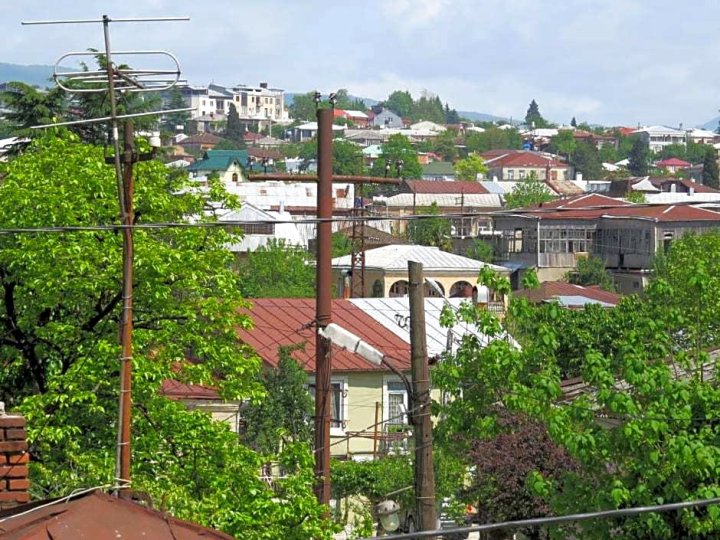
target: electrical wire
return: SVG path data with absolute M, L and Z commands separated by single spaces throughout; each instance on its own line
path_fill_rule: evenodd
M 599 519 L 632 516 L 648 513 L 657 513 L 699 507 L 705 507 L 720 504 L 720 498 L 708 499 L 658 505 L 635 507 L 550 517 L 529 519 L 463 527 L 439 529 L 378 537 L 368 537 L 360 540 L 406 540 L 460 534 L 508 529 L 518 529 Z

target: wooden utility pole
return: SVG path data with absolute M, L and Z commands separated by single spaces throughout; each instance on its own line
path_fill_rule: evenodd
M 331 224 L 333 200 L 332 195 L 332 131 L 333 109 L 317 109 L 318 129 L 318 169 L 317 216 L 320 221 L 317 225 L 316 298 L 316 364 L 315 387 L 315 472 L 317 484 L 316 493 L 320 503 L 328 505 L 330 498 L 330 434 L 331 412 L 331 342 L 319 332 L 324 329 L 331 323 L 332 255 Z
M 415 447 L 415 458 L 414 462 L 417 524 L 419 531 L 435 530 L 437 526 L 437 515 L 435 503 L 435 485 L 433 465 L 433 443 L 430 404 L 430 378 L 427 354 L 425 317 L 423 268 L 421 263 L 408 261 L 411 356 L 412 384 L 413 391 L 411 407 L 414 431 Z

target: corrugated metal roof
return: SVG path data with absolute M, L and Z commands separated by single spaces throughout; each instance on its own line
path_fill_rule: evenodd
M 209 539 L 232 540 L 231 536 L 196 524 L 176 519 L 166 514 L 127 500 L 110 496 L 100 491 L 96 491 L 85 494 L 56 500 L 56 504 L 46 505 L 49 501 L 39 501 L 0 512 L 0 536 L 6 540 L 75 540 L 83 538 L 100 540 L 121 538 L 128 539 L 146 538 L 156 540 L 178 540 Z
M 587 296 L 569 295 L 562 295 L 554 297 L 562 306 L 567 307 L 583 307 L 589 304 L 598 304 L 604 307 L 614 307 L 614 304 L 603 302 L 596 299 L 585 297 Z
M 502 206 L 502 202 L 499 194 L 481 194 L 473 193 L 467 194 L 419 193 L 415 194 L 409 193 L 400 193 L 383 199 L 384 204 L 389 207 L 411 207 L 414 205 L 417 207 L 430 207 L 433 203 L 441 207 L 457 207 L 498 208 Z
M 506 268 L 479 261 L 451 253 L 443 251 L 436 247 L 416 245 L 400 245 L 396 244 L 368 250 L 365 251 L 365 268 L 377 268 L 385 270 L 400 270 L 407 271 L 408 260 L 421 263 L 425 271 L 465 271 L 478 272 L 485 266 L 499 272 L 508 272 Z M 351 266 L 351 254 L 332 259 L 332 267 L 343 268 Z
M 404 192 L 420 194 L 426 193 L 441 194 L 486 194 L 489 192 L 479 182 L 471 181 L 434 181 L 412 180 L 404 180 L 399 188 Z
M 614 306 L 620 301 L 621 295 L 612 292 L 606 291 L 596 286 L 584 286 L 558 281 L 547 281 L 540 284 L 537 289 L 527 289 L 518 291 L 512 294 L 521 297 L 525 297 L 534 302 L 539 302 L 558 297 L 583 297 Z
M 315 328 L 308 326 L 315 320 L 315 299 L 257 299 L 252 302 L 252 307 L 241 310 L 252 317 L 254 324 L 253 329 L 238 329 L 237 333 L 241 341 L 254 348 L 263 361 L 274 366 L 278 364 L 278 347 L 305 343 L 304 350 L 296 351 L 293 355 L 309 373 L 315 372 Z M 332 321 L 360 337 L 388 356 L 398 359 L 395 363 L 399 369 L 409 369 L 410 348 L 409 344 L 347 300 L 338 299 L 332 301 Z M 332 365 L 334 371 L 383 371 L 387 368 L 374 366 L 354 353 L 333 347 Z
M 490 340 L 476 326 L 466 323 L 458 323 L 450 329 L 442 327 L 440 323 L 440 316 L 446 301 L 456 309 L 465 299 L 457 299 L 425 298 L 425 316 L 428 357 L 438 356 L 448 350 L 448 333 L 452 331 L 452 338 L 451 342 L 452 351 L 456 351 L 459 343 L 464 335 L 474 335 L 482 345 L 486 345 Z M 400 338 L 409 345 L 410 341 L 409 326 L 409 298 L 396 297 L 398 298 L 362 298 L 348 300 L 353 304 Z

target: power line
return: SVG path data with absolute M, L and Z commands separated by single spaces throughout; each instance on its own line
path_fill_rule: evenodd
M 441 535 L 458 534 L 509 529 L 516 529 L 585 521 L 607 518 L 634 516 L 649 513 L 656 513 L 698 507 L 706 507 L 720 503 L 720 498 L 714 498 L 705 500 L 689 501 L 659 505 L 645 506 L 576 514 L 519 520 L 465 527 L 460 527 L 385 536 L 364 538 L 360 540 L 404 540 L 434 537 Z

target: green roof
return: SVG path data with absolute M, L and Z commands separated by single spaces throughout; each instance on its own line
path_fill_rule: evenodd
M 438 162 L 432 162 L 422 167 L 422 176 L 455 176 L 455 172 L 453 164 L 450 162 L 445 162 L 442 161 Z
M 246 167 L 248 156 L 247 150 L 209 150 L 205 152 L 202 160 L 196 162 L 189 166 L 187 170 L 192 172 L 203 171 L 226 171 L 235 161 L 242 167 Z

